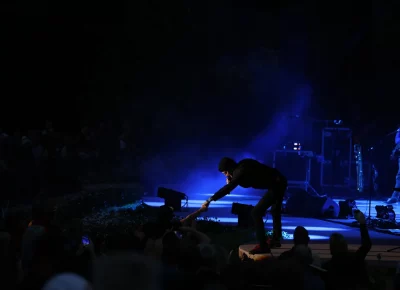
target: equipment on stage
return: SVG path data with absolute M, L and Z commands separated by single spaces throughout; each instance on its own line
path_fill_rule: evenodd
M 356 163 L 357 183 L 357 191 L 361 193 L 363 192 L 364 188 L 364 180 L 363 165 L 362 148 L 360 144 L 355 144 L 354 147 L 354 152 Z
M 299 142 L 289 142 L 285 143 L 282 147 L 282 150 L 288 150 L 301 151 L 302 147 L 302 144 Z
M 291 196 L 290 196 L 286 202 L 286 207 L 285 207 L 287 214 L 295 216 L 305 217 L 322 218 L 338 218 L 340 209 L 338 204 L 330 198 L 326 196 L 312 196 L 305 191 L 301 189 L 292 189 L 288 191 Z
M 232 203 L 232 206 L 231 213 L 238 216 L 238 226 L 243 228 L 247 228 L 253 226 L 254 224 L 253 219 L 251 216 L 251 212 L 254 207 L 251 205 L 242 204 L 238 203 Z
M 320 177 L 320 184 L 321 188 L 350 188 L 352 177 L 352 170 L 351 166 L 353 161 L 352 157 L 353 151 L 352 131 L 350 128 L 338 127 L 326 127 L 322 129 L 321 155 L 323 156 L 323 161 L 321 162 Z M 338 125 L 337 122 L 334 123 Z
M 376 218 L 387 220 L 392 222 L 396 222 L 396 215 L 392 205 L 376 205 L 375 208 L 377 213 Z
M 367 219 L 366 217 L 367 224 L 371 225 L 373 222 L 373 218 L 371 217 L 372 197 L 373 193 L 378 193 L 378 185 L 376 181 L 378 174 L 377 169 L 373 161 L 379 159 L 375 156 L 376 154 L 375 145 L 382 143 L 385 138 L 399 131 L 400 129 L 398 129 L 395 131 L 385 135 L 382 139 L 377 142 L 373 146 L 369 146 L 368 154 L 369 156 L 370 164 L 369 185 L 370 183 L 369 190 L 370 194 L 369 198 L 368 211 L 369 213 Z M 375 208 L 377 212 L 377 216 L 376 217 L 380 219 L 384 219 L 391 222 L 396 222 L 391 218 L 395 217 L 395 212 L 393 211 L 393 207 L 389 206 L 376 206 Z M 395 156 L 400 148 L 400 144 L 397 144 L 393 150 L 391 156 Z
M 366 223 L 371 226 L 373 222 L 373 218 L 371 216 L 371 211 L 373 194 L 378 192 L 378 187 L 376 181 L 378 174 L 377 169 L 373 161 L 375 160 L 374 156 L 375 152 L 374 147 L 370 146 L 368 151 L 369 167 L 370 165 L 368 177 L 369 190 L 368 211 L 368 215 L 366 218 Z M 362 178 L 362 185 L 364 188 L 363 169 L 362 157 L 361 148 L 362 148 L 360 144 L 358 149 L 355 144 L 355 150 L 360 149 L 361 161 L 359 161 L 359 155 L 356 154 L 356 160 L 357 182 L 357 190 L 359 186 L 359 179 Z
M 348 199 L 344 201 L 339 201 L 339 207 L 340 209 L 339 214 L 339 218 L 346 218 L 346 219 L 354 217 L 354 214 L 355 210 L 358 210 L 357 206 L 355 201 L 351 199 Z
M 301 147 L 292 147 L 296 150 L 277 150 L 273 152 L 273 167 L 278 169 L 287 178 L 288 182 L 288 188 L 301 188 L 308 192 L 312 193 L 314 195 L 319 196 L 317 192 L 313 187 L 310 182 L 311 178 L 311 162 L 315 155 L 312 151 L 300 151 Z M 301 144 L 297 142 L 292 144 Z M 291 145 L 291 147 L 296 145 Z M 286 146 L 283 148 L 287 148 Z
M 378 186 L 376 181 L 378 174 L 377 168 L 374 163 L 374 160 L 377 160 L 375 146 L 369 146 L 368 152 L 368 156 L 370 168 L 369 177 L 369 192 L 368 211 L 368 215 L 366 218 L 366 223 L 370 226 L 374 224 L 374 220 L 371 216 L 372 198 L 373 194 L 378 192 Z M 376 218 L 388 221 L 388 222 L 395 223 L 395 213 L 391 205 L 386 206 L 382 205 L 379 205 L 375 207 L 377 213 Z M 393 150 L 391 156 L 395 156 L 400 148 L 400 144 L 397 144 Z M 390 133 L 383 137 L 387 137 L 399 131 L 398 130 Z M 375 144 L 381 144 L 384 140 L 380 140 Z M 361 151 L 361 145 L 360 147 L 360 153 Z M 396 187 L 394 190 L 396 191 Z M 356 152 L 356 146 L 355 149 Z M 359 173 L 359 171 L 356 172 Z
M 163 187 L 159 187 L 158 189 L 157 196 L 164 199 L 165 201 L 165 206 L 170 207 L 172 207 L 174 211 L 181 211 L 182 207 L 187 208 L 188 206 L 188 197 L 186 194 L 170 189 L 165 188 Z M 184 200 L 184 204 L 182 206 L 182 200 Z

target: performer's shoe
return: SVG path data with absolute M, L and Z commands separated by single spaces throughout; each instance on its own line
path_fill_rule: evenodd
M 248 252 L 253 255 L 260 254 L 266 254 L 271 252 L 270 247 L 267 245 L 258 245 L 253 248 L 253 249 Z

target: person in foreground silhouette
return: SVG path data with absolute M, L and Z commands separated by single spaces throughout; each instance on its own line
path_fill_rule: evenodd
M 279 171 L 274 168 L 269 167 L 253 159 L 245 159 L 237 163 L 231 158 L 225 157 L 220 160 L 218 170 L 226 176 L 226 185 L 219 190 L 201 206 L 206 210 L 212 201 L 216 201 L 227 195 L 238 186 L 249 188 L 268 190 L 253 209 L 251 214 L 254 222 L 258 244 L 255 248 L 250 251 L 251 254 L 256 254 L 269 253 L 271 248 L 281 246 L 280 241 L 282 232 L 281 217 L 281 211 L 282 203 L 287 186 L 287 179 Z M 263 218 L 266 212 L 269 207 L 271 207 L 273 222 L 273 237 L 268 245 L 264 225 Z
M 364 214 L 357 209 L 354 213 L 354 218 L 359 222 L 361 239 L 361 246 L 355 251 L 349 251 L 347 241 L 343 235 L 338 233 L 333 233 L 329 238 L 330 252 L 333 257 L 322 266 L 327 272 L 325 276 L 328 289 L 368 289 L 369 281 L 370 283 L 368 272 L 365 263 L 366 258 L 371 249 L 372 245 L 368 230 L 368 228 Z

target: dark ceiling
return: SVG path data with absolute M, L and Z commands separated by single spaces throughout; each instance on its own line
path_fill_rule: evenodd
M 399 27 L 394 14 L 396 8 L 394 3 L 376 1 L 332 3 L 311 1 L 293 6 L 283 1 L 273 5 L 252 6 L 246 2 L 236 5 L 236 1 L 127 1 L 86 3 L 30 1 L 8 3 L 7 16 L 8 22 L 6 40 L 7 53 L 3 55 L 7 79 L 5 83 L 2 101 L 13 119 L 29 118 L 42 121 L 44 115 L 75 122 L 90 115 L 118 114 L 122 104 L 131 103 L 150 112 L 157 106 L 174 106 L 181 110 L 210 110 L 213 103 L 235 102 L 235 92 L 245 92 L 246 80 L 232 82 L 232 91 L 216 89 L 221 85 L 209 76 L 220 57 L 227 55 L 240 60 L 250 51 L 260 49 L 277 52 L 280 65 L 301 71 L 312 84 L 314 92 L 313 107 L 322 109 L 327 116 L 340 114 L 345 118 L 366 121 L 395 115 L 398 106 L 393 104 L 398 95 Z

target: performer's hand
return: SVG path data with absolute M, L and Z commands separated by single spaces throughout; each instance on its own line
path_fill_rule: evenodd
M 201 210 L 206 211 L 207 211 L 210 204 L 210 201 L 207 201 L 203 203 L 201 207 Z

